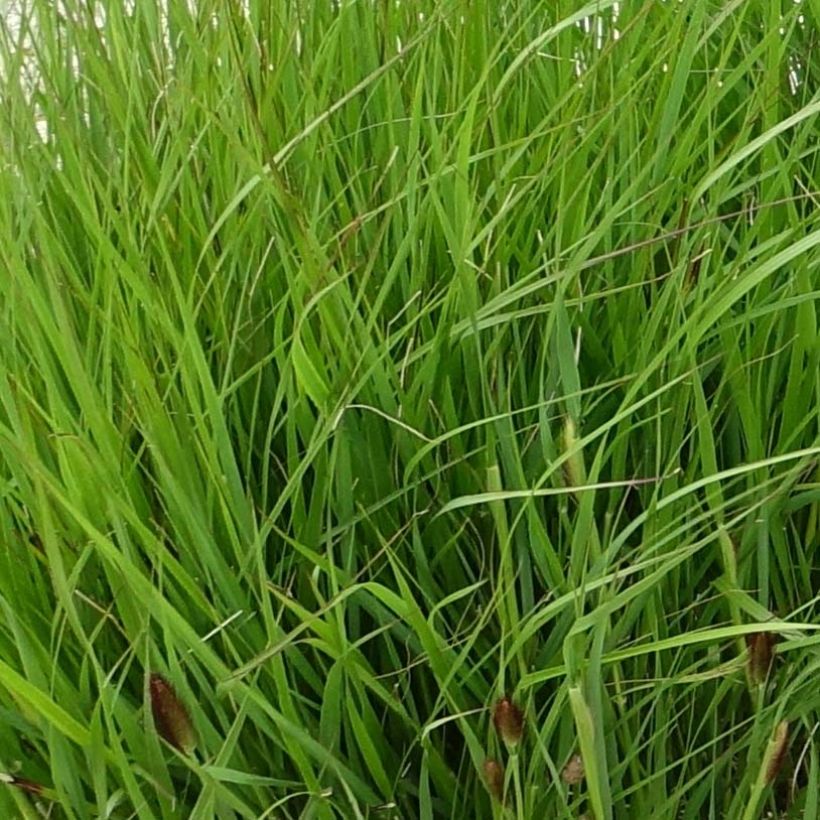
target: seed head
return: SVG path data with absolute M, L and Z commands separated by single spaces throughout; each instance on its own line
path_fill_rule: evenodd
M 503 802 L 505 773 L 503 765 L 496 760 L 487 758 L 484 763 L 483 768 L 486 785 L 489 792 L 498 802 Z
M 575 754 L 570 759 L 562 771 L 562 780 L 568 785 L 577 785 L 581 783 L 585 776 L 585 769 L 583 760 L 579 754 Z
M 493 721 L 497 731 L 506 744 L 513 746 L 520 742 L 523 733 L 524 717 L 522 710 L 507 697 L 503 697 L 496 704 L 493 714 Z
M 152 713 L 155 727 L 159 735 L 171 745 L 187 754 L 192 752 L 196 744 L 196 737 L 190 717 L 185 707 L 168 681 L 159 674 L 154 673 L 150 676 L 149 685 Z
M 747 635 L 746 640 L 748 651 L 747 669 L 749 678 L 753 684 L 759 685 L 765 683 L 772 662 L 775 642 L 775 635 L 770 632 L 760 632 Z

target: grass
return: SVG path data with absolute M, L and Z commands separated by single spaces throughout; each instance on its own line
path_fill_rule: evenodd
M 146 818 L 738 818 L 819 816 L 820 622 L 818 618 L 820 190 L 818 3 L 770 0 L 619 3 L 511 0 L 303 3 L 213 0 L 132 3 L 28 0 L 0 37 L 0 766 L 0 817 Z M 493 727 L 492 706 L 506 694 L 525 715 L 521 741 L 505 744 Z M 197 747 L 188 754 L 162 722 L 181 707 L 191 716 Z M 181 706 L 151 703 L 158 690 L 175 692 Z

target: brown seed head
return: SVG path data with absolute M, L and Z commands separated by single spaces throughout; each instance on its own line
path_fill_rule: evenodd
M 507 745 L 516 745 L 521 739 L 523 733 L 524 717 L 522 710 L 507 697 L 503 697 L 496 704 L 493 714 L 493 722 L 498 733 Z
M 746 641 L 748 652 L 747 669 L 749 678 L 753 684 L 762 684 L 766 681 L 772 661 L 776 636 L 770 632 L 759 632 L 746 635 Z
M 487 788 L 490 794 L 499 802 L 503 802 L 505 773 L 503 765 L 496 760 L 487 758 L 483 765 L 484 776 Z
M 562 771 L 562 780 L 568 785 L 577 785 L 581 783 L 585 776 L 585 770 L 583 760 L 579 754 L 575 754 L 570 759 Z
M 160 674 L 151 674 L 149 684 L 152 713 L 155 727 L 159 735 L 170 744 L 187 754 L 192 752 L 196 744 L 196 738 L 193 726 L 186 708 L 176 694 L 172 686 Z

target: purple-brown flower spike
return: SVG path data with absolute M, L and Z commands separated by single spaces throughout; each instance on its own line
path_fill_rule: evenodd
M 496 704 L 493 714 L 493 722 L 499 734 L 506 744 L 513 746 L 520 741 L 523 733 L 524 717 L 523 711 L 507 697 L 503 697 Z
M 486 759 L 483 765 L 483 771 L 486 784 L 488 790 L 493 797 L 500 802 L 503 802 L 505 773 L 503 765 L 494 759 Z
M 770 632 L 757 632 L 746 636 L 748 655 L 747 669 L 749 678 L 753 684 L 759 685 L 765 683 L 772 662 L 775 640 L 775 635 Z
M 190 754 L 196 745 L 196 737 L 190 717 L 185 707 L 168 681 L 157 673 L 150 675 L 149 686 L 153 719 L 155 727 L 159 735 L 170 744 L 186 754 Z

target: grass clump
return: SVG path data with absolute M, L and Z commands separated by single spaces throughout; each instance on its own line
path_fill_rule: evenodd
M 818 437 L 820 249 L 816 5 L 766 2 L 347 2 L 109 2 L 27 0 L 0 27 L 0 772 L 0 816 L 190 818 L 753 817 L 764 811 L 816 816 L 818 788 Z M 500 701 L 507 712 L 499 738 L 492 712 Z M 177 730 L 156 727 L 176 708 Z M 158 689 L 175 699 L 157 712 Z

